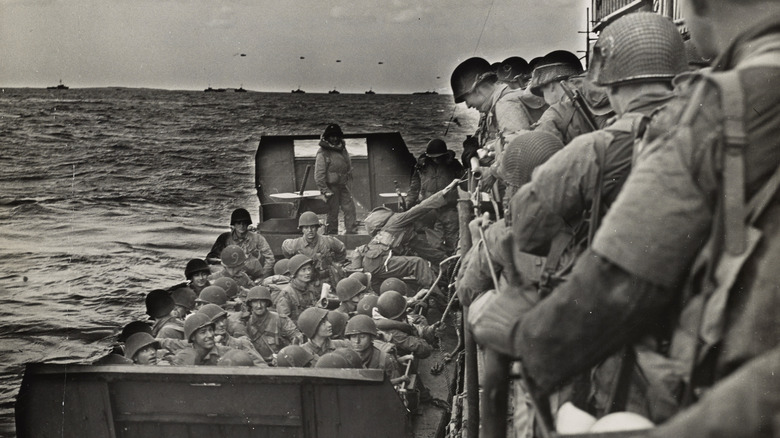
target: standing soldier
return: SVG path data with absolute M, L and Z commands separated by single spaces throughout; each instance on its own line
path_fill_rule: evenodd
M 556 135 L 564 144 L 568 144 L 576 136 L 595 130 L 591 127 L 591 122 L 595 123 L 597 130 L 603 128 L 614 114 L 609 104 L 605 91 L 593 85 L 581 76 L 583 70 L 579 58 L 571 52 L 560 50 L 549 53 L 542 58 L 534 68 L 529 88 L 532 93 L 542 97 L 550 106 L 534 126 L 534 130 L 541 130 Z M 578 92 L 582 98 L 581 102 L 586 106 L 579 111 L 573 102 L 567 96 L 564 87 Z M 592 120 L 586 113 L 593 115 Z
M 297 254 L 302 254 L 312 259 L 317 279 L 321 281 L 327 280 L 334 285 L 345 277 L 343 265 L 346 261 L 346 247 L 337 237 L 319 235 L 321 224 L 316 214 L 308 210 L 300 215 L 298 226 L 303 235 L 298 238 L 285 240 L 282 244 L 282 252 L 286 258 L 290 258 Z
M 220 264 L 222 251 L 230 245 L 237 245 L 243 250 L 246 256 L 246 273 L 254 280 L 271 275 L 273 269 L 274 257 L 273 252 L 265 238 L 258 233 L 249 230 L 249 225 L 253 224 L 250 214 L 246 209 L 238 208 L 231 215 L 230 227 L 231 231 L 222 234 L 218 237 L 207 256 L 206 261 L 211 264 Z
M 780 204 L 777 197 L 779 181 L 780 87 L 766 87 L 780 81 L 780 3 L 775 1 L 685 0 L 682 8 L 692 36 L 705 57 L 719 54 L 711 71 L 692 76 L 690 86 L 681 88 L 683 94 L 658 117 L 660 123 L 675 121 L 672 130 L 657 138 L 646 137 L 639 150 L 632 173 L 592 243 L 565 283 L 524 317 L 507 323 L 502 331 L 474 331 L 476 340 L 523 358 L 526 377 L 540 397 L 639 338 L 655 332 L 659 321 L 670 321 L 673 329 L 668 353 L 671 364 L 685 371 L 675 389 L 683 405 L 692 407 L 646 435 L 651 436 L 752 437 L 773 435 L 777 430 L 768 419 L 780 411 L 778 379 L 768 377 L 777 370 L 780 324 L 775 307 L 780 298 L 780 270 L 776 269 L 780 253 Z M 495 318 L 494 311 L 513 312 L 503 304 L 486 300 L 476 305 L 475 313 Z M 620 51 L 634 49 L 616 44 L 602 53 L 605 69 Z
M 288 345 L 301 343 L 303 339 L 300 331 L 290 319 L 269 309 L 272 303 L 269 289 L 263 286 L 256 286 L 250 290 L 247 296 L 247 306 L 250 312 L 250 316 L 246 328 L 247 335 L 256 349 L 267 363 L 273 363 L 274 357 L 279 350 Z
M 407 206 L 411 207 L 424 200 L 443 189 L 454 179 L 459 179 L 463 177 L 464 170 L 462 165 L 455 157 L 454 151 L 449 150 L 443 140 L 436 138 L 428 142 L 425 152 L 420 155 L 412 175 L 407 200 Z M 436 219 L 434 227 L 444 238 L 444 245 L 448 254 L 453 253 L 457 245 L 458 237 L 457 191 L 451 191 L 445 197 L 446 204 L 434 211 Z
M 345 234 L 355 234 L 357 230 L 355 205 L 349 187 L 353 179 L 351 160 L 345 144 L 343 132 L 338 124 L 329 124 L 321 137 L 319 144 L 320 148 L 315 159 L 315 181 L 318 188 L 325 197 L 328 208 L 327 224 L 325 234 L 338 234 L 338 213 L 340 207 L 344 214 Z

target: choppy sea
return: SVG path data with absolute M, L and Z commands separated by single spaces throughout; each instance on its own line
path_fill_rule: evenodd
M 27 362 L 86 363 L 107 353 L 113 337 L 128 321 L 145 318 L 144 297 L 150 289 L 166 287 L 184 280 L 183 267 L 190 258 L 205 256 L 218 233 L 226 231 L 231 210 L 240 206 L 257 213 L 259 205 L 254 187 L 254 154 L 262 134 L 319 134 L 329 122 L 339 123 L 346 133 L 399 131 L 416 157 L 431 137 L 443 138 L 459 154 L 464 136 L 475 131 L 477 112 L 455 107 L 449 95 L 352 95 L 210 92 L 102 88 L 61 90 L 0 89 L 0 359 L 0 437 L 14 436 L 14 401 Z M 453 113 L 459 124 L 449 123 Z

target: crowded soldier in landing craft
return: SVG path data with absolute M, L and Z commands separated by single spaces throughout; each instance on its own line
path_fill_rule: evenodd
M 410 169 L 406 204 L 378 206 L 357 221 L 352 193 L 352 162 L 339 124 L 329 123 L 320 139 L 314 178 L 326 210 L 298 212 L 299 236 L 272 247 L 243 207 L 232 211 L 229 231 L 220 235 L 204 259 L 182 260 L 186 283 L 150 291 L 144 299 L 149 320 L 126 324 L 114 353 L 100 362 L 155 366 L 218 365 L 311 368 L 375 368 L 401 390 L 448 329 L 466 334 L 451 357 L 464 370 L 447 409 L 478 413 L 482 436 L 547 437 L 552 433 L 587 434 L 630 430 L 647 437 L 767 437 L 779 435 L 780 318 L 776 316 L 780 290 L 780 143 L 780 4 L 772 0 L 684 0 L 685 29 L 661 14 L 645 11 L 618 14 L 602 28 L 587 67 L 571 52 L 557 49 L 529 62 L 517 55 L 495 64 L 474 56 L 455 66 L 450 79 L 455 103 L 480 112 L 477 131 L 464 140 L 460 163 L 445 141 L 432 135 Z M 477 436 L 455 420 L 447 436 Z M 476 410 L 470 410 L 478 395 L 465 393 L 475 387 L 483 392 Z M 344 233 L 339 234 L 338 210 L 344 211 Z M 365 238 L 360 246 L 349 243 L 355 233 Z M 426 382 L 416 381 L 424 395 Z

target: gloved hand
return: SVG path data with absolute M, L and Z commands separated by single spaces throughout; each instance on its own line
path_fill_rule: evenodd
M 520 325 L 521 317 L 528 309 L 523 303 L 521 299 L 508 294 L 489 290 L 474 300 L 469 309 L 468 321 L 472 332 L 477 343 L 514 358 L 518 355 L 514 350 L 515 333 Z

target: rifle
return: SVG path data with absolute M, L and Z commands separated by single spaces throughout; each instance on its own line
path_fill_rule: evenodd
M 399 184 L 397 180 L 393 181 L 395 187 L 395 191 L 397 195 L 398 201 L 399 212 L 402 212 L 408 210 L 407 206 L 406 201 L 400 189 Z
M 595 117 L 587 106 L 579 90 L 571 88 L 565 80 L 559 82 L 563 90 L 574 106 L 575 110 L 578 111 L 590 127 L 591 131 L 595 131 L 599 129 L 595 121 Z

